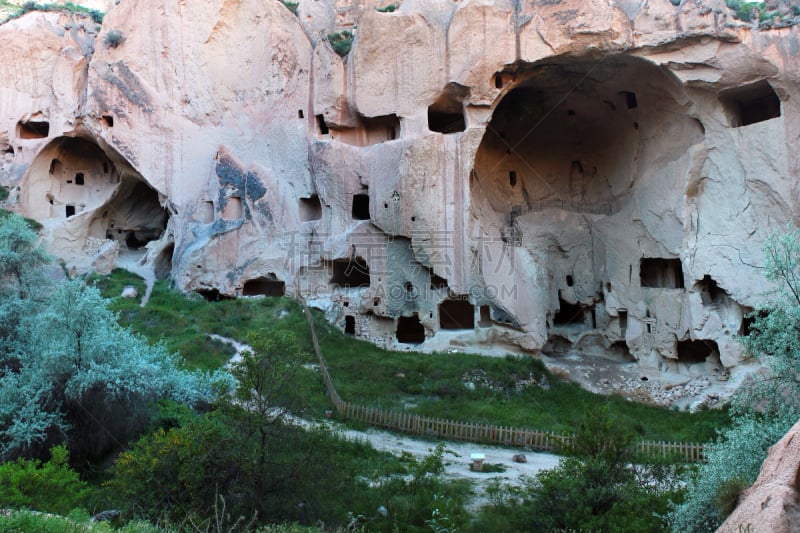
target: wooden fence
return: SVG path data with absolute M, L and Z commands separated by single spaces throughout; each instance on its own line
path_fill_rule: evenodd
M 529 429 L 508 427 L 440 419 L 403 412 L 365 406 L 343 401 L 338 393 L 319 345 L 312 315 L 305 302 L 297 292 L 308 321 L 313 347 L 319 361 L 320 370 L 329 395 L 339 416 L 378 427 L 414 435 L 486 444 L 491 444 L 553 452 L 568 450 L 573 444 L 574 436 Z M 670 457 L 688 461 L 703 461 L 703 444 L 670 442 L 639 441 L 636 446 L 636 452 L 650 456 Z

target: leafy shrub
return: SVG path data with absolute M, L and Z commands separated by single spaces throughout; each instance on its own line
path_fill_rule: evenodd
M 44 463 L 37 460 L 20 459 L 0 465 L 0 501 L 6 506 L 31 509 L 51 513 L 64 514 L 84 505 L 88 490 L 86 483 L 80 480 L 78 474 L 68 466 L 68 453 L 65 446 L 52 447 L 50 460 Z
M 764 259 L 765 277 L 775 284 L 776 289 L 767 308 L 753 314 L 754 322 L 747 337 L 742 339 L 749 354 L 766 358 L 769 365 L 769 377 L 759 378 L 742 390 L 734 402 L 735 419 L 732 426 L 722 431 L 716 442 L 706 448 L 706 462 L 700 465 L 689 483 L 686 500 L 669 515 L 673 531 L 692 533 L 716 529 L 732 509 L 737 490 L 755 481 L 769 448 L 796 422 L 800 413 L 800 289 L 800 229 L 790 226 L 784 232 L 769 236 L 764 243 Z
M 479 528 L 521 531 L 611 531 L 619 532 L 664 531 L 666 524 L 661 517 L 669 510 L 670 502 L 681 497 L 680 491 L 676 489 L 679 467 L 656 463 L 648 463 L 646 458 L 641 458 L 640 464 L 634 467 L 629 464 L 630 452 L 634 434 L 621 425 L 603 408 L 587 421 L 576 434 L 575 446 L 556 468 L 540 472 L 534 479 L 528 480 L 524 489 L 514 489 L 495 484 L 488 491 L 491 504 L 483 509 L 478 521 Z
M 80 279 L 57 283 L 43 276 L 40 269 L 48 260 L 38 244 L 38 237 L 19 216 L 0 218 L 0 384 L 0 459 L 42 456 L 53 444 L 62 443 L 65 435 L 72 454 L 79 461 L 107 453 L 148 426 L 149 403 L 163 397 L 194 404 L 213 401 L 220 388 L 232 385 L 232 377 L 226 372 L 217 373 L 215 377 L 183 370 L 179 359 L 167 352 L 163 345 L 149 345 L 144 339 L 121 327 L 96 288 L 87 286 Z
M 379 12 L 385 13 L 389 13 L 393 12 L 398 8 L 393 4 L 389 4 L 384 7 L 375 9 Z
M 3 201 L 7 199 L 9 195 L 9 190 L 8 188 L 4 186 L 0 186 L 0 201 Z
M 118 533 L 171 533 L 172 530 L 167 529 L 143 522 L 131 522 L 120 528 L 113 528 L 105 522 L 91 522 L 89 515 L 84 511 L 80 510 L 72 511 L 66 516 L 61 516 L 26 510 L 18 510 L 4 513 L 0 513 L 0 531 L 9 532 L 64 533 L 110 533 L 114 531 Z M 286 533 L 296 533 L 290 530 L 285 530 Z M 280 529 L 280 533 L 285 531 Z
M 707 446 L 705 452 L 706 462 L 699 465 L 690 480 L 685 500 L 670 513 L 669 520 L 673 531 L 687 533 L 713 531 L 723 522 L 731 508 L 729 504 L 732 486 L 747 486 L 755 480 L 767 453 L 767 449 L 780 439 L 784 434 L 797 420 L 795 416 L 785 415 L 776 419 L 760 417 L 745 417 L 738 419 L 733 426 L 724 430 L 716 442 Z
M 727 7 L 733 10 L 736 18 L 748 22 L 753 20 L 757 7 L 753 2 L 747 2 L 744 0 L 726 0 Z
M 156 432 L 143 438 L 130 450 L 120 455 L 111 470 L 113 477 L 105 484 L 115 505 L 129 514 L 136 513 L 148 518 L 178 522 L 188 517 L 197 524 L 214 519 L 214 504 L 220 497 L 225 503 L 225 524 L 229 527 L 243 517 L 247 522 L 255 515 L 259 523 L 298 521 L 306 524 L 321 520 L 331 525 L 348 523 L 348 511 L 373 512 L 377 505 L 363 475 L 372 472 L 361 463 L 376 465 L 376 452 L 365 445 L 342 440 L 325 431 L 309 431 L 279 424 L 267 434 L 261 434 L 258 427 L 253 427 L 242 413 L 223 413 L 218 411 L 184 421 L 182 426 Z M 268 455 L 260 455 L 262 442 L 267 443 Z
M 121 45 L 124 40 L 124 37 L 121 31 L 115 29 L 111 29 L 106 35 L 104 39 L 105 46 L 112 48 L 116 48 Z
M 352 46 L 354 36 L 352 32 L 346 30 L 336 33 L 328 34 L 328 39 L 335 52 L 341 57 L 347 56 Z
M 70 12 L 89 16 L 96 24 L 101 24 L 104 17 L 104 13 L 98 10 L 88 8 L 68 2 L 64 4 L 56 4 L 52 3 L 46 4 L 40 4 L 34 1 L 28 0 L 22 4 L 16 12 L 8 17 L 4 22 L 17 18 L 27 13 L 34 11 L 53 11 Z

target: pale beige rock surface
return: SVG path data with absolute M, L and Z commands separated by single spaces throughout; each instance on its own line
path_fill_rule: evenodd
M 749 531 L 753 533 L 791 533 L 800 530 L 800 494 L 798 490 L 798 474 L 800 470 L 800 421 L 779 442 L 769 449 L 767 458 L 763 464 L 756 482 L 742 495 L 739 505 L 720 527 L 717 533 L 735 533 L 741 531 Z
M 746 313 L 762 304 L 767 285 L 760 275 L 761 244 L 767 234 L 798 218 L 800 35 L 787 5 L 777 5 L 783 19 L 762 25 L 737 20 L 723 2 L 651 0 L 516 2 L 505 0 L 424 1 L 300 0 L 296 15 L 278 0 L 125 0 L 109 8 L 99 33 L 90 19 L 63 13 L 32 13 L 0 26 L 0 183 L 11 188 L 10 208 L 42 221 L 49 249 L 80 270 L 109 268 L 112 244 L 100 254 L 99 241 L 113 242 L 127 261 L 132 253 L 183 289 L 210 297 L 302 292 L 348 333 L 399 349 L 541 352 L 560 358 L 605 353 L 653 374 L 726 377 L 742 370 L 745 355 L 735 337 L 747 329 Z M 345 29 L 354 35 L 349 54 L 339 57 L 328 42 Z

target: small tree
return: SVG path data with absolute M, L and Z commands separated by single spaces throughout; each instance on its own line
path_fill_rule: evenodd
M 50 452 L 52 457 L 45 463 L 35 460 L 20 459 L 16 461 L 0 464 L 0 500 L 4 505 L 16 508 L 27 508 L 50 513 L 65 514 L 84 505 L 88 491 L 87 484 L 79 479 L 78 474 L 68 466 L 68 452 L 64 446 L 56 446 Z
M 674 488 L 676 466 L 649 463 L 649 458 L 635 457 L 633 448 L 634 434 L 611 417 L 606 407 L 589 415 L 576 434 L 574 446 L 556 468 L 540 472 L 522 492 L 494 490 L 501 495 L 499 502 L 486 510 L 488 517 L 502 517 L 508 529 L 531 531 L 661 531 L 666 527 L 661 516 L 667 512 L 671 500 L 680 497 L 680 492 Z M 491 519 L 484 518 L 484 522 L 490 523 Z
M 13 326 L 13 342 L 0 367 L 0 460 L 25 455 L 40 455 L 53 444 L 67 440 L 74 457 L 86 459 L 120 447 L 132 436 L 146 427 L 149 403 L 165 397 L 188 403 L 211 402 L 216 398 L 218 384 L 223 388 L 230 383 L 230 376 L 223 372 L 210 376 L 181 369 L 179 360 L 160 345 L 150 346 L 144 339 L 121 327 L 96 288 L 85 286 L 82 280 L 71 280 L 50 288 L 49 298 L 45 303 L 24 298 L 16 298 L 19 320 Z
M 742 339 L 748 353 L 763 359 L 768 367 L 768 375 L 757 378 L 735 398 L 732 407 L 734 418 L 732 426 L 721 431 L 717 441 L 706 448 L 706 462 L 700 465 L 689 483 L 686 501 L 671 513 L 670 521 L 675 532 L 702 532 L 715 530 L 735 505 L 738 492 L 755 481 L 768 449 L 795 423 L 800 415 L 800 229 L 791 225 L 783 232 L 769 236 L 764 244 L 764 276 L 776 286 L 771 299 L 766 307 L 751 315 L 754 321 L 750 329 L 750 334 Z
M 41 266 L 47 263 L 50 259 L 39 244 L 39 237 L 22 217 L 13 214 L 0 217 L 0 296 L 7 297 L 20 295 L 26 287 L 25 280 Z
M 295 378 L 304 358 L 293 333 L 289 331 L 275 329 L 265 332 L 252 332 L 248 335 L 247 340 L 252 349 L 244 352 L 240 361 L 233 365 L 232 372 L 238 384 L 236 391 L 236 401 L 234 412 L 246 431 L 257 436 L 258 442 L 258 451 L 255 457 L 254 471 L 263 472 L 267 466 L 270 440 L 282 431 L 282 427 L 292 409 L 298 409 L 301 405 L 299 395 L 293 394 Z M 256 497 L 260 499 L 266 489 L 266 479 L 262 476 L 256 476 Z

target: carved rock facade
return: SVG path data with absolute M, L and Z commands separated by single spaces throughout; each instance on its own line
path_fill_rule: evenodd
M 180 288 L 213 297 L 302 293 L 347 332 L 386 345 L 443 351 L 453 346 L 530 352 L 599 351 L 649 367 L 695 375 L 734 369 L 745 357 L 734 336 L 747 330 L 744 314 L 759 304 L 765 285 L 759 273 L 763 237 L 793 219 L 798 209 L 798 172 L 800 34 L 794 24 L 762 28 L 736 20 L 722 2 L 616 1 L 404 0 L 388 13 L 386 1 L 300 0 L 296 15 L 278 0 L 126 0 L 110 9 L 99 32 L 87 19 L 59 13 L 32 13 L 0 27 L 0 149 L 4 150 L 1 182 L 11 188 L 10 208 L 42 221 L 49 249 L 80 269 L 89 269 L 105 240 L 115 241 L 122 254 L 140 253 Z M 329 43 L 345 30 L 355 36 L 349 53 L 342 59 Z M 123 37 L 117 44 L 106 38 L 111 31 Z

